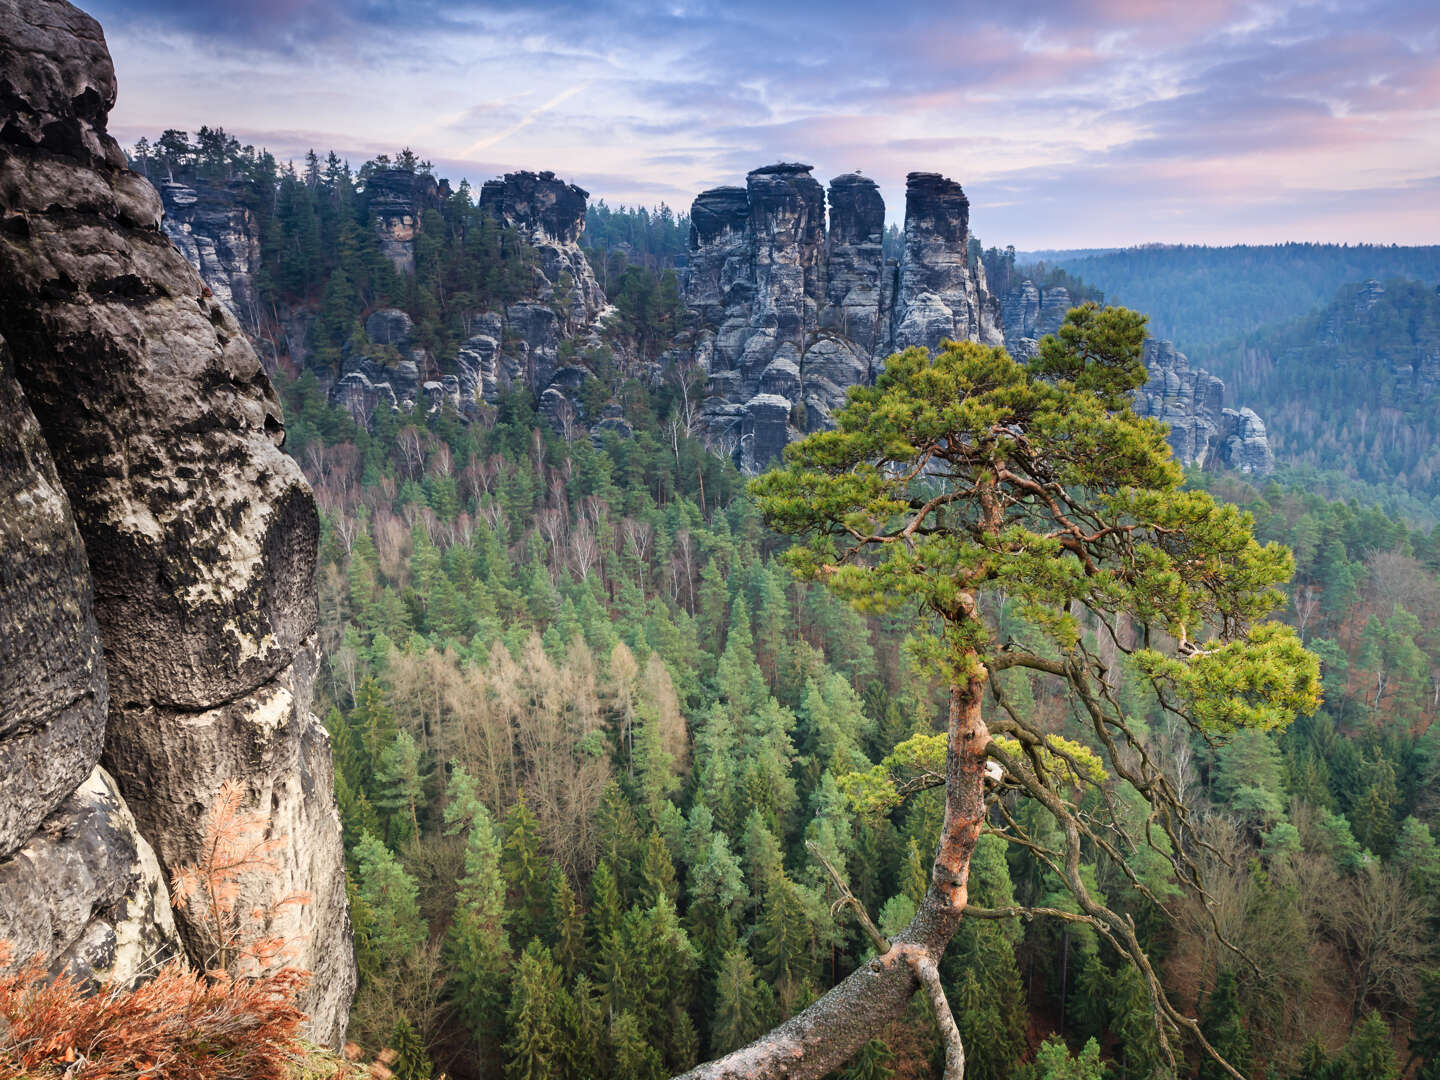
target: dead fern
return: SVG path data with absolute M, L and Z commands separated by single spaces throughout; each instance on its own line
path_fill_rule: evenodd
M 243 788 L 236 780 L 226 780 L 210 810 L 199 863 L 177 868 L 172 874 L 171 888 L 173 907 L 187 914 L 194 936 L 200 940 L 198 958 L 207 973 L 225 972 L 255 976 L 273 972 L 292 959 L 300 943 L 268 933 L 267 929 L 281 908 L 309 903 L 309 893 L 294 893 L 263 905 L 247 908 L 240 903 L 246 878 L 277 873 L 281 867 L 271 856 L 285 843 L 285 837 L 266 837 L 267 818 L 261 813 L 242 811 Z
M 50 979 L 39 958 L 11 973 L 0 975 L 0 1078 L 26 1077 L 82 1080 L 287 1080 L 310 1053 L 297 1036 L 305 1016 L 294 1003 L 307 974 L 291 967 L 256 978 L 202 977 L 177 960 L 163 967 L 154 978 L 136 987 L 89 993 L 85 984 L 66 976 Z M 0 941 L 0 969 L 9 961 L 10 946 Z

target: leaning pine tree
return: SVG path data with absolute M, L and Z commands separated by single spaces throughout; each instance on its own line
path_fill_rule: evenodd
M 756 479 L 751 488 L 770 527 L 804 538 L 786 556 L 800 578 L 821 582 L 864 612 L 913 610 L 912 652 L 921 669 L 949 686 L 947 733 L 910 738 L 873 770 L 848 778 L 857 805 L 882 811 L 924 787 L 945 786 L 945 813 L 927 891 L 912 921 L 890 943 L 869 924 L 879 954 L 808 1008 L 751 1044 L 687 1074 L 691 1077 L 819 1077 L 839 1067 L 902 1013 L 918 987 L 935 1003 L 947 1049 L 946 1077 L 963 1075 L 963 1049 L 935 968 L 963 917 L 1004 918 L 1038 914 L 1086 922 L 1135 967 L 1153 997 L 1157 1042 L 1174 1072 L 1176 1032 L 1184 1031 L 1208 1052 L 1199 1026 L 1171 1003 L 1131 923 L 1084 884 L 1081 857 L 1110 859 L 1142 894 L 1150 891 L 1126 858 L 1146 845 L 1169 862 L 1182 886 L 1203 890 L 1192 856 L 1202 842 L 1141 725 L 1121 708 L 1116 691 L 1123 675 L 1145 681 L 1161 707 L 1209 739 L 1243 728 L 1274 729 L 1319 704 L 1318 664 L 1287 627 L 1263 619 L 1279 605 L 1293 562 L 1287 550 L 1255 541 L 1250 516 L 1183 486 L 1160 423 L 1134 414 L 1129 396 L 1143 381 L 1144 317 L 1122 309 L 1075 308 L 1030 364 L 1017 362 L 999 348 L 947 343 L 935 357 L 916 347 L 892 356 L 874 386 L 854 388 L 833 429 L 788 447 L 785 466 Z M 1070 888 L 1077 911 L 966 908 L 969 862 L 983 830 L 1025 847 Z M 1068 739 L 1014 707 L 991 677 L 1007 668 L 1024 668 L 1068 695 L 1080 725 Z M 1033 799 L 1056 820 L 1058 843 L 1022 828 L 1019 800 Z M 999 635 L 986 615 L 1000 596 L 1023 613 L 1024 632 Z M 1114 790 L 1126 784 L 1150 804 L 1138 827 Z

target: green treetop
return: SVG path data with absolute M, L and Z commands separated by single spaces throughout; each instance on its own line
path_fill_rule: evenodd
M 1075 308 L 1028 365 L 995 347 L 949 342 L 934 356 L 916 347 L 892 356 L 874 385 L 852 388 L 832 431 L 818 432 L 786 449 L 786 463 L 750 486 L 767 525 L 802 539 L 784 557 L 801 578 L 821 582 L 863 612 L 908 612 L 913 620 L 909 645 L 919 667 L 949 687 L 948 732 L 911 738 L 851 790 L 862 805 L 881 810 L 912 791 L 944 784 L 947 802 L 930 887 L 911 924 L 897 936 L 915 973 L 926 977 L 915 947 L 933 959 L 942 952 L 966 908 L 969 858 L 992 809 L 1008 815 L 1005 790 L 1035 799 L 1058 823 L 1053 847 L 1010 821 L 1000 834 L 1028 845 L 1056 868 L 1076 900 L 1077 913 L 1135 964 L 1166 1020 L 1200 1036 L 1198 1026 L 1171 1007 L 1130 925 L 1080 878 L 1081 844 L 1123 864 L 1114 812 L 1078 813 L 1084 792 L 1128 783 L 1155 808 L 1125 846 L 1149 844 L 1171 861 L 1181 882 L 1195 883 L 1195 869 L 1184 854 L 1188 815 L 1146 743 L 1146 730 L 1122 709 L 1114 689 L 1122 672 L 1143 680 L 1160 705 L 1207 735 L 1278 727 L 1319 703 L 1318 663 L 1289 629 L 1265 618 L 1285 600 L 1279 588 L 1293 570 L 1288 550 L 1255 541 L 1250 515 L 1184 488 L 1161 423 L 1136 416 L 1128 402 L 1146 376 L 1140 361 L 1145 319 L 1124 309 Z M 1015 707 L 990 676 L 1012 667 L 1054 680 L 1086 724 L 1088 745 L 1061 737 Z M 857 1009 L 857 995 L 878 1022 L 915 983 L 897 978 L 888 990 L 826 995 L 813 1009 Z M 1001 594 L 1024 635 L 998 634 L 990 611 Z M 856 1025 L 854 1050 L 875 1032 Z

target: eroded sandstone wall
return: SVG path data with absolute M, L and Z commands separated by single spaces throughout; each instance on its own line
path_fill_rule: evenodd
M 284 908 L 272 931 L 297 942 L 299 963 L 315 972 L 304 999 L 316 1039 L 333 1043 L 342 1036 L 355 976 L 328 739 L 310 709 L 315 660 L 317 514 L 299 468 L 279 449 L 284 434 L 278 400 L 241 328 L 160 229 L 161 201 L 147 181 L 130 171 L 105 125 L 117 86 L 99 24 L 62 0 L 0 0 L 0 331 L 10 345 L 15 381 L 38 425 L 84 545 L 109 700 L 75 698 L 96 726 L 105 713 L 103 762 L 119 790 L 107 793 L 104 776 L 92 777 L 93 725 L 67 774 L 93 796 L 81 833 L 104 847 L 109 835 L 99 822 L 124 823 L 119 797 L 166 872 L 199 856 L 205 813 L 225 779 L 241 780 L 251 806 L 267 814 L 272 835 L 285 836 L 280 870 L 245 900 L 260 903 L 302 890 L 312 903 Z M 71 688 L 85 687 L 83 618 L 59 644 L 76 662 Z M 180 931 L 193 948 L 197 937 L 181 920 Z
M 750 172 L 745 188 L 725 187 L 703 192 L 694 201 L 685 297 L 697 323 L 690 352 L 709 377 L 703 417 L 713 443 L 730 448 L 745 471 L 763 470 L 793 438 L 829 426 L 849 387 L 870 381 L 889 352 L 911 345 L 936 346 L 944 339 L 1002 342 L 999 305 L 988 293 L 982 266 L 969 260 L 968 200 L 958 183 L 931 172 L 908 176 L 904 250 L 899 263 L 883 259 L 885 204 L 874 181 L 853 172 L 832 179 L 827 192 L 811 176 L 808 164 L 782 163 Z

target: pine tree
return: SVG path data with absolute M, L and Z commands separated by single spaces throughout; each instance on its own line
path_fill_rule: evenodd
M 1240 1003 L 1238 982 L 1232 970 L 1226 969 L 1221 971 L 1201 1013 L 1200 1020 L 1202 1030 L 1209 1042 L 1224 1059 L 1242 1073 L 1247 1074 L 1251 1066 L 1250 1039 L 1243 1020 Z M 1223 1080 L 1231 1075 L 1207 1055 L 1202 1061 L 1197 1080 Z
M 552 864 L 551 872 L 552 880 L 550 903 L 545 929 L 545 938 L 554 958 L 566 975 L 572 978 L 581 972 L 589 963 L 585 920 L 568 877 L 557 865 Z
M 416 950 L 425 940 L 426 932 L 420 917 L 416 882 L 404 869 L 397 858 L 374 836 L 366 833 L 354 851 L 356 862 L 357 894 L 364 907 L 363 925 L 357 925 L 357 939 L 363 940 L 365 948 L 356 947 L 362 972 L 375 975 L 396 964 Z
M 646 841 L 640 875 L 641 879 L 640 897 L 645 906 L 652 906 L 663 896 L 674 904 L 678 897 L 676 873 L 668 848 L 658 829 L 652 829 Z
M 795 884 L 782 874 L 766 894 L 755 931 L 755 948 L 762 975 L 775 989 L 782 1013 L 788 1015 L 806 995 L 809 983 L 815 971 L 815 933 Z
M 1351 1077 L 1357 1080 L 1396 1080 L 1401 1075 L 1394 1051 L 1389 1027 L 1377 1012 L 1371 1012 L 1357 1026 L 1345 1049 L 1345 1056 Z
M 647 1042 L 634 1015 L 628 1011 L 620 1011 L 611 1023 L 609 1034 L 614 1065 L 614 1076 L 637 1080 L 663 1080 L 667 1073 L 662 1056 L 658 1050 Z
M 502 873 L 509 889 L 510 928 L 515 942 L 529 942 L 539 931 L 549 905 L 548 870 L 540 851 L 537 821 L 527 806 L 523 794 L 507 814 L 500 863 Z
M 424 798 L 420 759 L 420 749 L 408 732 L 399 730 L 381 754 L 376 774 L 374 804 L 384 820 L 387 842 L 396 847 L 419 838 L 419 810 Z
M 504 1075 L 507 1080 L 551 1080 L 560 1073 L 564 1035 L 563 1022 L 568 1010 L 563 999 L 566 995 L 559 971 L 544 946 L 533 939 L 521 955 L 513 975 L 507 1022 L 510 1037 L 504 1048 L 505 1058 Z
M 392 1070 L 397 1080 L 430 1080 L 433 1074 L 433 1068 L 422 1040 L 407 1017 L 402 1016 L 395 1024 L 390 1040 L 390 1048 L 396 1052 L 396 1058 Z
M 493 1041 L 500 1028 L 510 956 L 509 938 L 505 928 L 505 885 L 500 870 L 501 848 L 488 812 L 473 796 L 473 785 L 460 769 L 451 783 L 451 807 L 464 804 L 469 822 L 465 854 L 464 875 L 458 882 L 456 905 L 446 941 L 446 956 L 450 966 L 449 991 L 463 1023 L 478 1042 Z
M 722 1055 L 747 1044 L 770 1027 L 773 1020 L 771 1013 L 773 1006 L 765 987 L 759 982 L 756 968 L 742 945 L 736 944 L 721 958 L 715 978 L 715 1000 L 710 1041 L 711 1056 Z
M 591 942 L 591 956 L 597 964 L 617 947 L 623 914 L 621 902 L 613 871 L 608 861 L 602 861 L 592 877 L 590 885 L 590 904 L 589 915 Z

